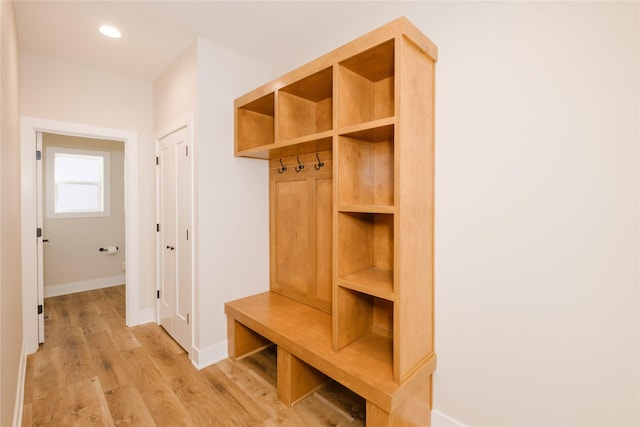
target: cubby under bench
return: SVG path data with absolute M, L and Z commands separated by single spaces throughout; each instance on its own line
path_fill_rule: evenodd
M 330 379 L 334 380 L 366 399 L 366 427 L 392 426 L 430 426 L 431 389 L 431 377 L 436 365 L 435 354 L 428 358 L 401 384 L 394 382 L 392 370 L 392 341 L 383 336 L 373 333 L 337 351 L 332 350 L 332 318 L 329 314 L 274 292 L 267 292 L 225 303 L 225 311 L 228 321 L 228 348 L 229 358 L 235 361 L 273 344 L 277 345 L 277 391 L 279 399 L 290 407 Z

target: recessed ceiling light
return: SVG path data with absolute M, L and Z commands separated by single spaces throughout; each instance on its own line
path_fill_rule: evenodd
M 104 35 L 111 38 L 118 38 L 122 37 L 120 31 L 116 28 L 108 25 L 104 25 L 99 28 L 100 32 Z

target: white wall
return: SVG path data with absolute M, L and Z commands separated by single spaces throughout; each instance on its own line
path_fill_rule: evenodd
M 362 4 L 364 17 L 347 28 L 326 33 L 302 53 L 283 49 L 283 57 L 273 59 L 277 76 L 403 14 L 438 45 L 436 127 L 436 348 L 438 359 L 434 389 L 434 409 L 470 426 L 639 425 L 639 190 L 639 2 L 382 2 Z
M 0 425 L 5 426 L 18 425 L 22 407 L 22 386 L 26 362 L 22 325 L 21 268 L 20 205 L 20 187 L 19 92 L 19 67 L 18 44 L 13 3 L 1 0 L 0 5 L 0 200 L 0 349 Z
M 198 107 L 196 119 L 197 159 L 196 169 L 198 202 L 197 211 L 197 266 L 196 314 L 199 319 L 196 329 L 196 346 L 209 358 L 226 357 L 226 319 L 223 302 L 269 290 L 268 185 L 268 161 L 233 157 L 234 124 L 233 100 L 272 78 L 270 67 L 200 39 L 198 43 Z
M 154 83 L 154 128 L 156 132 L 177 121 L 190 112 L 194 112 L 194 140 L 191 151 L 194 158 L 194 217 L 193 233 L 195 240 L 194 315 L 194 349 L 192 356 L 195 365 L 202 367 L 226 357 L 226 317 L 224 313 L 224 302 L 268 289 L 268 190 L 266 162 L 233 158 L 233 99 L 271 78 L 270 68 L 198 38 Z
M 21 51 L 20 111 L 22 115 L 44 119 L 138 132 L 138 180 L 125 184 L 135 186 L 139 197 L 138 223 L 140 252 L 139 265 L 139 309 L 142 321 L 153 312 L 155 300 L 155 250 L 154 243 L 155 223 L 154 184 L 153 105 L 152 83 L 118 75 L 96 69 L 38 55 L 27 51 Z
M 197 54 L 196 41 L 164 71 L 161 76 L 156 79 L 153 84 L 154 106 L 153 110 L 154 118 L 154 132 L 158 132 L 183 117 L 187 114 L 196 110 L 197 106 Z
M 109 215 L 97 217 L 48 218 L 45 207 L 43 218 L 43 237 L 49 241 L 44 244 L 44 269 L 43 276 L 45 297 L 60 295 L 117 285 L 124 283 L 125 242 L 124 179 L 124 143 L 120 141 L 103 140 L 47 133 L 43 135 L 43 179 L 45 183 L 49 182 L 48 169 L 48 147 L 60 147 L 105 152 L 109 152 Z M 100 252 L 98 248 L 117 245 L 118 253 L 108 255 L 104 252 Z M 49 189 L 46 183 L 43 187 L 43 200 L 48 203 Z

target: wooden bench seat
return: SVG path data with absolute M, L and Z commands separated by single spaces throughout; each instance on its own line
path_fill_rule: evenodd
M 415 426 L 430 425 L 431 375 L 435 368 L 435 354 L 420 366 L 409 379 L 400 384 L 394 383 L 392 372 L 392 343 L 390 338 L 375 334 L 371 334 L 337 352 L 332 349 L 332 320 L 329 314 L 273 292 L 267 292 L 225 303 L 225 312 L 228 318 L 228 346 L 229 358 L 234 361 L 273 343 L 278 346 L 277 385 L 279 398 L 287 404 L 292 405 L 326 381 L 325 375 L 338 382 L 367 400 L 367 426 Z

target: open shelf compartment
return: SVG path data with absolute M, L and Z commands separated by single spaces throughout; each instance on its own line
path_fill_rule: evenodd
M 389 300 L 393 300 L 394 230 L 394 215 L 390 214 L 355 213 L 347 213 L 339 212 L 338 217 L 338 282 L 340 286 L 357 290 Z
M 238 108 L 237 109 L 236 125 L 237 123 L 236 148 L 239 152 L 275 143 L 274 142 L 275 102 L 275 93 L 270 93 Z
M 360 292 L 355 290 L 338 287 L 336 304 L 338 313 L 337 320 L 338 332 L 336 338 L 336 344 L 338 350 L 346 346 L 361 347 L 368 353 L 377 353 L 376 358 L 380 360 L 385 360 L 391 367 L 393 358 L 393 302 Z
M 394 116 L 394 89 L 395 77 L 394 54 L 394 40 L 392 39 L 375 47 L 343 61 L 339 65 L 339 89 L 338 93 L 339 113 L 339 126 L 346 126 Z
M 278 95 L 278 141 L 283 141 L 331 130 L 333 122 L 333 68 L 329 67 L 280 89 Z
M 358 206 L 362 206 L 363 211 L 374 211 L 377 205 L 381 210 L 394 206 L 394 125 L 385 125 L 380 127 L 362 130 L 344 134 L 339 137 L 338 200 L 338 207 L 349 206 L 348 210 L 355 210 Z

